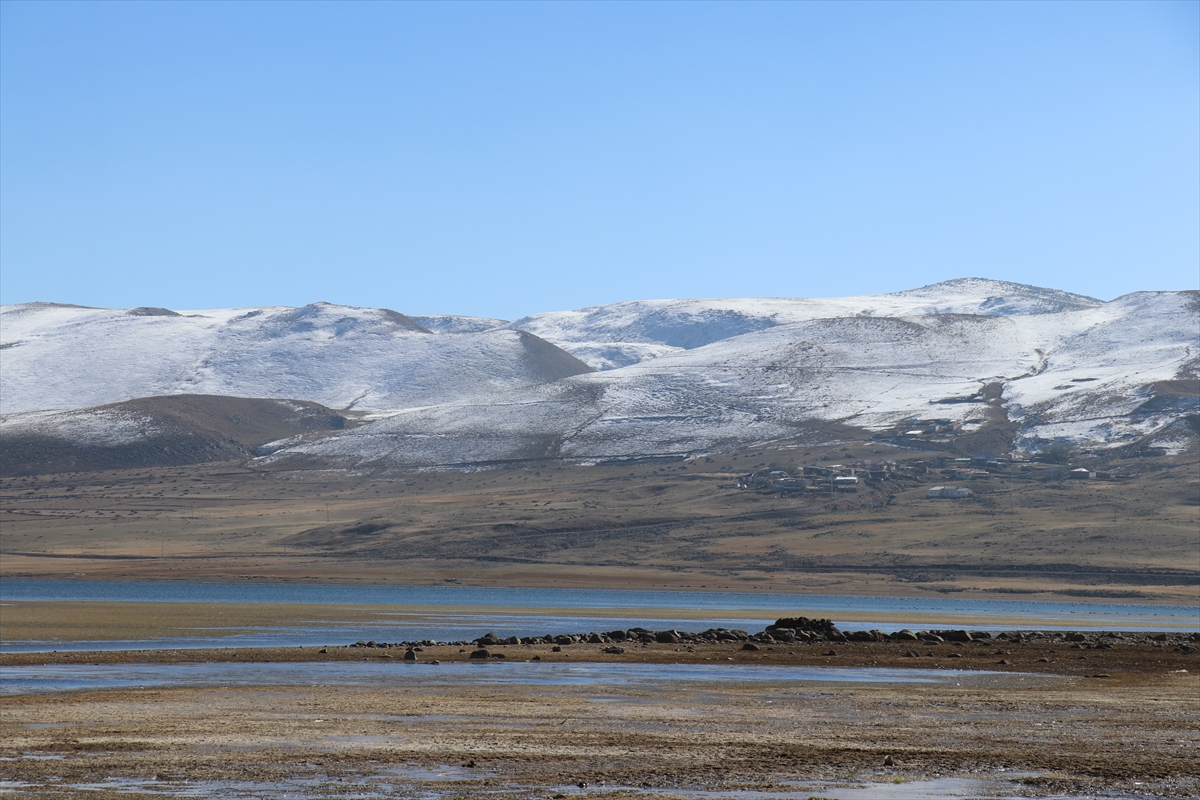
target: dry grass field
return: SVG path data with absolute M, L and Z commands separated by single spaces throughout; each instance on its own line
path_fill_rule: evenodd
M 931 464 L 939 454 L 859 442 L 833 447 L 758 449 L 699 459 L 581 466 L 550 462 L 466 472 L 422 471 L 261 470 L 236 462 L 5 478 L 0 484 L 0 576 L 122 579 L 241 580 L 682 589 L 848 593 L 1122 599 L 1138 602 L 1196 602 L 1200 583 L 1200 467 L 1195 456 L 1132 458 L 1107 464 L 1116 480 L 1047 479 L 1046 470 L 1017 468 L 969 483 L 975 496 L 959 500 L 928 500 L 927 488 L 947 481 L 934 471 L 867 484 L 853 493 L 808 490 L 786 496 L 736 489 L 736 476 L 771 465 L 831 464 L 885 460 Z

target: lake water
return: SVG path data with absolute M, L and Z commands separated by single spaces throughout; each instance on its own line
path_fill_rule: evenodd
M 939 683 L 953 685 L 1017 685 L 1058 679 L 1054 676 L 959 670 L 772 666 L 723 664 L 578 664 L 488 661 L 433 663 L 423 662 L 211 663 L 128 665 L 59 664 L 0 668 L 0 695 L 5 695 L 119 688 L 269 686 L 405 686 L 505 685 L 602 686 L 619 699 L 622 690 L 655 691 L 690 684 L 751 683 L 786 687 L 814 683 Z
M 312 612 L 284 626 L 231 630 L 215 624 L 210 630 L 192 630 L 179 637 L 117 641 L 5 641 L 0 651 L 238 646 L 248 647 L 343 644 L 372 639 L 377 641 L 470 640 L 490 631 L 519 636 L 613 630 L 639 626 L 658 630 L 672 628 L 695 631 L 713 627 L 742 628 L 754 633 L 781 616 L 830 617 L 842 630 L 959 627 L 993 631 L 1007 629 L 1200 630 L 1200 606 L 1166 606 L 1139 604 L 990 600 L 950 597 L 924 598 L 746 593 L 560 589 L 269 584 L 255 583 L 123 582 L 52 580 L 6 580 L 0 583 L 0 602 L 20 600 L 75 601 L 283 603 L 312 607 Z M 369 621 L 354 624 L 321 619 L 322 605 L 406 606 L 402 613 L 381 608 Z

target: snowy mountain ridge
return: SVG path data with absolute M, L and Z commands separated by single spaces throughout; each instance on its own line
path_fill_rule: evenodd
M 1057 313 L 1101 306 L 1101 301 L 1056 290 L 969 277 L 890 294 L 824 299 L 763 298 L 631 301 L 562 312 L 535 314 L 510 323 L 505 327 L 530 331 L 557 344 L 600 371 L 622 367 L 774 326 L 817 319 L 856 316 L 912 316 L 934 314 L 963 314 L 997 316 Z
M 269 461 L 300 457 L 344 465 L 443 465 L 553 457 L 583 460 L 685 455 L 821 435 L 832 424 L 883 432 L 910 419 L 940 418 L 966 432 L 1000 421 L 1016 426 L 1012 446 L 1032 448 L 1058 438 L 1097 448 L 1153 439 L 1171 450 L 1190 445 L 1189 419 L 1200 418 L 1193 386 L 1200 377 L 1200 292 L 1143 292 L 1106 302 L 1054 290 L 976 279 L 965 279 L 887 295 L 826 299 L 758 299 L 637 301 L 526 317 L 515 322 L 448 315 L 406 316 L 393 311 L 330 305 L 176 312 L 163 309 L 106 310 L 47 304 L 0 307 L 0 437 L 26 435 L 128 440 L 155 423 L 92 408 L 140 397 L 191 394 L 307 400 L 346 412 L 368 412 L 371 423 L 315 439 L 272 446 Z
M 407 316 L 385 309 L 363 309 L 317 303 L 300 308 L 274 307 L 155 313 L 36 304 L 0 308 L 0 347 L 4 347 L 0 375 L 0 413 L 99 406 L 140 397 L 189 393 L 312 400 L 342 410 L 388 410 L 464 398 L 590 371 L 583 363 L 526 331 L 488 330 L 467 336 L 439 336 Z

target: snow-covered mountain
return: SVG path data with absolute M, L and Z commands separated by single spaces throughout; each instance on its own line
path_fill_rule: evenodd
M 0 413 L 79 408 L 156 395 L 201 394 L 310 400 L 340 410 L 387 410 L 460 400 L 591 371 L 588 367 L 565 352 L 524 331 L 499 330 L 452 336 L 435 334 L 411 318 L 387 309 L 364 309 L 317 303 L 300 308 L 277 307 L 179 312 L 156 309 L 109 310 L 39 303 L 0 308 Z
M 476 333 L 494 329 L 508 324 L 507 320 L 454 315 L 411 315 L 410 318 L 430 331 L 436 333 Z
M 895 294 L 821 300 L 769 299 L 642 301 L 527 317 L 513 322 L 449 316 L 408 317 L 389 311 L 327 305 L 180 313 L 151 309 L 118 311 L 33 304 L 0 309 L 0 435 L 34 423 L 24 412 L 78 408 L 142 396 L 188 393 L 287 398 L 317 402 L 334 409 L 370 410 L 374 422 L 312 441 L 280 443 L 266 459 L 312 458 L 344 465 L 381 464 L 445 465 L 541 457 L 596 459 L 692 454 L 771 442 L 821 439 L 835 423 L 883 431 L 913 419 L 944 418 L 968 431 L 1004 418 L 1017 423 L 1017 447 L 1061 438 L 1095 447 L 1158 438 L 1175 449 L 1191 440 L 1179 421 L 1197 415 L 1196 379 L 1200 377 L 1200 292 L 1137 293 L 1108 302 L 1036 287 L 967 278 Z M 55 423 L 38 415 L 39 431 Z
M 704 300 L 657 300 L 624 302 L 569 311 L 534 314 L 507 324 L 509 328 L 529 331 L 551 341 L 599 370 L 613 369 L 676 353 L 775 326 L 820 319 L 861 316 L 917 316 L 935 314 L 961 314 L 994 316 L 1046 314 L 1099 307 L 1102 301 L 1061 291 L 970 277 L 891 294 L 822 299 L 760 298 Z
M 944 313 L 901 317 L 853 316 L 780 324 L 621 368 L 579 376 L 526 391 L 506 393 L 483 404 L 455 403 L 410 410 L 359 429 L 307 445 L 296 452 L 353 463 L 449 463 L 553 456 L 584 459 L 633 457 L 641 454 L 686 455 L 729 447 L 793 439 L 817 422 L 836 422 L 877 430 L 890 428 L 910 418 L 942 418 L 971 429 L 987 420 L 988 403 L 978 394 L 987 384 L 1001 384 L 1007 415 L 1020 422 L 1024 442 L 1062 438 L 1083 443 L 1125 443 L 1171 424 L 1196 403 L 1168 404 L 1149 413 L 1135 413 L 1153 398 L 1155 382 L 1195 376 L 1200 357 L 1196 298 L 1185 293 L 1136 294 L 1082 310 L 1032 315 L 991 316 Z

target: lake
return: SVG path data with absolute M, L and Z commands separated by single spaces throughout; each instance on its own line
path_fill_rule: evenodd
M 655 629 L 703 630 L 712 627 L 742 628 L 754 633 L 781 616 L 830 617 L 842 630 L 960 627 L 992 631 L 1006 629 L 1200 630 L 1200 607 L 1139 604 L 977 599 L 952 597 L 925 598 L 670 591 L 503 588 L 448 586 L 370 586 L 327 584 L 142 582 L 47 580 L 6 580 L 0 583 L 0 601 L 108 601 L 142 603 L 221 603 L 290 604 L 313 609 L 281 625 L 232 630 L 216 622 L 203 630 L 191 629 L 186 635 L 103 641 L 28 640 L 2 642 L 2 651 L 58 649 L 135 649 L 169 647 L 268 646 L 344 644 L 363 639 L 397 641 L 473 639 L 488 631 L 519 636 L 611 630 L 639 626 Z M 322 620 L 321 608 L 341 605 L 378 606 L 371 619 L 360 624 Z

